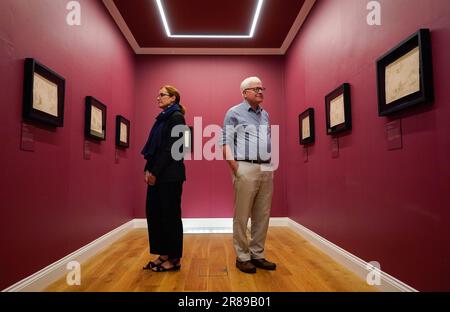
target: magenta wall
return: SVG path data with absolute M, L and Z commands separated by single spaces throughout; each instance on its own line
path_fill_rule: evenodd
M 37 271 L 88 243 L 129 220 L 133 217 L 133 198 L 131 183 L 131 163 L 135 141 L 131 141 L 132 149 L 122 153 L 119 164 L 115 164 L 115 114 L 122 114 L 134 121 L 134 55 L 100 1 L 81 0 L 82 16 L 82 26 L 70 28 L 66 23 L 66 1 L 2 0 L 0 4 L 0 56 L 1 64 L 0 81 L 2 100 L 0 107 L 2 146 L 0 156 L 1 169 L 0 174 L 0 208 L 2 250 L 0 260 L 0 290 Z M 39 127 L 35 129 L 35 152 L 20 151 L 23 63 L 25 57 L 34 57 L 66 78 L 65 124 L 63 128 L 55 129 Z M 91 94 L 108 105 L 107 141 L 99 144 L 92 144 L 91 160 L 83 160 L 84 97 Z
M 288 52 L 285 65 L 287 132 L 296 134 L 298 130 L 298 114 L 311 105 L 316 111 L 316 143 L 309 151 L 309 162 L 303 163 L 303 148 L 298 145 L 296 135 L 290 136 L 285 152 L 287 206 L 290 217 L 341 247 L 367 261 L 379 261 L 382 270 L 420 290 L 450 290 L 450 226 L 450 165 L 448 158 L 450 151 L 450 93 L 448 73 L 450 66 L 448 55 L 450 47 L 450 2 L 446 0 L 421 1 L 413 0 L 380 1 L 382 8 L 382 26 L 373 27 L 366 25 L 366 1 L 342 0 L 319 0 L 298 36 Z M 431 109 L 414 109 L 401 115 L 403 134 L 403 150 L 387 151 L 385 127 L 391 119 L 377 117 L 376 76 L 374 62 L 380 56 L 419 28 L 430 28 L 432 32 L 433 59 L 436 101 Z M 324 96 L 343 82 L 351 83 L 353 131 L 339 138 L 340 158 L 333 159 L 331 153 L 331 138 L 325 134 Z
M 270 115 L 272 125 L 280 125 L 281 138 L 285 136 L 284 90 L 283 75 L 283 57 L 216 56 L 138 56 L 136 67 L 136 144 L 141 148 L 145 142 L 154 119 L 160 111 L 156 104 L 156 97 L 160 87 L 166 84 L 174 84 L 182 94 L 182 102 L 187 108 L 186 120 L 189 125 L 193 125 L 194 117 L 200 115 L 203 119 L 203 125 L 214 124 L 222 126 L 224 117 L 227 110 L 234 105 L 242 102 L 239 88 L 242 80 L 249 76 L 259 76 L 268 90 L 263 105 Z M 185 184 L 182 204 L 183 218 L 210 218 L 233 217 L 233 196 L 231 176 L 225 161 L 217 161 L 198 160 L 196 161 L 186 161 L 187 180 Z M 272 211 L 272 216 L 286 216 L 284 186 L 284 171 L 282 165 L 275 175 L 275 187 Z M 138 194 L 135 215 L 139 217 L 145 217 L 145 197 L 146 187 L 141 178 L 145 163 L 142 157 L 136 164 L 135 173 L 140 179 L 136 186 Z

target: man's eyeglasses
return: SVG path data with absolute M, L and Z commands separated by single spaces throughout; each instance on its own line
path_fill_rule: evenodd
M 267 88 L 261 87 L 256 87 L 254 88 L 248 88 L 243 91 L 245 91 L 250 90 L 256 93 L 262 93 L 267 90 L 265 89 Z
M 171 96 L 169 94 L 163 93 L 159 93 L 158 96 L 158 97 L 162 98 L 161 97 L 167 96 Z

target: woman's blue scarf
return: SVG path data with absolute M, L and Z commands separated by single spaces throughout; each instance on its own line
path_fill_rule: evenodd
M 165 124 L 168 119 L 173 113 L 177 111 L 181 111 L 181 107 L 180 107 L 179 103 L 174 103 L 165 109 L 156 117 L 156 121 L 153 126 L 150 133 L 147 141 L 144 147 L 141 152 L 141 153 L 147 161 L 155 154 L 157 148 L 160 146 L 162 137 L 162 130 Z

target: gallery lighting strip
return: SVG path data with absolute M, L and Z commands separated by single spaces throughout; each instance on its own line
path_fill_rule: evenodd
M 264 0 L 258 0 L 258 2 L 255 13 L 253 17 L 253 20 L 249 35 L 182 35 L 172 34 L 170 30 L 169 25 L 161 0 L 156 0 L 159 11 L 167 36 L 171 38 L 223 38 L 221 39 L 230 38 L 239 38 L 243 39 L 248 38 L 252 38 L 255 32 L 256 26 L 258 22 L 261 10 Z

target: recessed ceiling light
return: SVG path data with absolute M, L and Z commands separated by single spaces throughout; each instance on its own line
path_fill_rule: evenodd
M 250 31 L 248 35 L 200 35 L 174 34 L 171 33 L 167 19 L 161 0 L 156 0 L 159 11 L 167 36 L 171 38 L 220 38 L 224 39 L 229 38 L 239 38 L 243 39 L 248 38 L 252 38 L 254 35 L 256 27 L 264 0 L 259 0 L 253 17 L 252 25 Z

